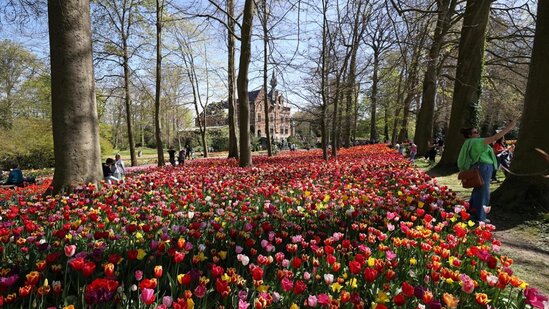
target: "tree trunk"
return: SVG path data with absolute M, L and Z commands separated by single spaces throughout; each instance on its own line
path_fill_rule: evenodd
M 370 135 L 370 139 L 373 143 L 378 141 L 378 136 L 376 124 L 377 97 L 378 85 L 379 79 L 378 81 L 379 59 L 379 52 L 375 50 L 374 51 L 373 76 L 372 77 L 371 100 L 371 112 Z
M 92 61 L 92 48 L 89 1 L 70 0 L 60 1 L 49 0 L 48 5 L 48 14 L 51 66 L 52 119 L 55 161 L 55 170 L 52 183 L 53 189 L 50 193 L 54 194 L 70 190 L 72 186 L 79 184 L 97 183 L 103 179 L 101 164 L 101 153 L 99 141 L 99 126 L 95 94 L 94 75 Z
M 322 39 L 321 64 L 321 94 L 322 98 L 321 113 L 321 118 L 320 122 L 321 128 L 321 142 L 323 157 L 324 160 L 328 160 L 328 140 L 327 117 L 327 106 L 328 102 L 327 87 L 327 56 L 328 48 L 327 29 L 328 25 L 327 18 L 327 0 L 322 0 L 323 8 L 323 18 Z
M 410 66 L 408 69 L 408 75 L 406 81 L 406 96 L 404 100 L 403 111 L 403 117 L 401 121 L 401 126 L 400 131 L 398 137 L 398 142 L 401 143 L 409 139 L 408 129 L 408 125 L 409 121 L 411 104 L 413 100 L 417 93 L 416 88 L 418 81 L 418 67 L 421 55 L 421 52 L 419 46 L 423 46 L 425 36 L 426 35 L 422 34 L 418 46 L 414 47 L 415 49 L 412 56 L 412 61 Z
M 338 116 L 340 112 L 339 104 L 341 91 L 340 86 L 341 82 L 340 81 L 341 78 L 339 73 L 336 79 L 335 92 L 333 96 L 334 97 L 333 102 L 333 107 L 332 126 L 331 143 L 332 147 L 331 149 L 331 153 L 334 158 L 337 156 L 338 141 L 337 136 L 338 136 L 339 126 L 341 122 L 338 121 Z
M 486 26 L 489 18 L 491 0 L 468 0 L 465 11 L 459 47 L 459 51 L 450 120 L 449 130 L 445 144 L 445 148 L 438 166 L 441 167 L 456 167 L 458 155 L 464 139 L 459 132 L 463 126 L 474 127 L 478 125 L 478 115 L 479 99 L 481 91 L 481 78 L 483 66 L 483 61 Z
M 263 47 L 264 55 L 263 78 L 264 100 L 264 108 L 265 126 L 265 130 L 267 141 L 267 148 L 268 156 L 271 157 L 272 155 L 272 148 L 270 128 L 269 109 L 270 106 L 269 101 L 267 88 L 268 84 L 267 82 L 268 78 L 268 66 L 267 68 L 268 60 L 268 40 L 267 17 L 267 7 L 266 0 L 263 0 L 262 4 L 263 14 L 263 21 L 262 25 L 263 29 L 263 37 L 264 49 Z M 274 88 L 270 91 L 272 91 L 274 96 Z M 274 79 L 274 72 L 273 77 Z M 276 104 L 276 102 L 273 103 Z
M 124 80 L 124 84 L 125 98 L 124 98 L 126 114 L 126 118 L 129 148 L 130 148 L 131 166 L 137 166 L 137 160 L 135 150 L 135 146 L 133 136 L 132 119 L 131 98 L 130 85 L 129 74 L 130 76 L 129 59 L 127 41 L 127 37 L 124 37 L 123 42 L 123 62 Z
M 163 145 L 161 133 L 160 116 L 160 103 L 162 70 L 162 58 L 161 49 L 162 39 L 161 35 L 162 27 L 162 20 L 163 3 L 161 3 L 161 0 L 156 0 L 156 51 L 157 55 L 156 64 L 156 82 L 155 105 L 155 113 L 154 117 L 155 127 L 155 133 L 157 153 L 158 167 L 165 165 L 163 150 Z
M 250 122 L 248 88 L 248 73 L 251 53 L 252 26 L 253 22 L 254 4 L 253 0 L 246 0 L 244 6 L 241 36 L 241 49 L 239 65 L 239 71 L 237 80 L 237 84 L 239 101 L 239 130 L 240 138 L 239 142 L 240 146 L 240 158 L 239 165 L 242 167 L 252 166 L 252 163 L 250 141 Z
M 437 87 L 438 71 L 437 69 L 439 56 L 444 39 L 450 27 L 450 21 L 453 15 L 457 0 L 443 0 L 441 4 L 438 8 L 438 12 L 437 22 L 433 38 L 432 44 L 429 50 L 427 67 L 423 82 L 422 103 L 417 117 L 414 141 L 418 148 L 418 153 L 422 154 L 427 152 L 428 148 L 428 142 L 432 140 L 433 136 L 433 124 Z
M 510 169 L 514 172 L 525 176 L 516 176 L 512 175 L 493 193 L 491 203 L 509 210 L 514 213 L 521 212 L 532 214 L 549 211 L 549 161 L 549 157 L 544 157 L 534 149 L 538 148 L 549 154 L 549 139 L 546 134 L 548 130 L 549 108 L 547 101 L 549 93 L 549 1 L 539 1 L 537 11 L 537 21 L 528 80 L 525 97 L 525 102 L 518 140 Z
M 357 141 L 356 140 L 357 125 L 358 119 L 359 105 L 358 96 L 360 92 L 360 84 L 357 84 L 357 86 L 356 90 L 354 94 L 354 102 L 355 102 L 353 111 L 354 111 L 352 119 L 351 138 L 351 142 Z
M 233 0 L 227 0 L 227 8 L 228 18 L 227 23 L 229 28 L 228 33 L 228 109 L 229 133 L 229 151 L 228 158 L 239 158 L 238 145 L 236 130 L 235 107 L 235 66 L 234 61 L 235 53 L 234 22 L 233 18 L 234 14 L 234 4 Z

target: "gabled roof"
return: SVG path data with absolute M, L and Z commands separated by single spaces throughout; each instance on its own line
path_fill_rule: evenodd
M 259 90 L 255 90 L 255 91 L 248 92 L 248 97 L 249 101 L 251 104 L 255 103 L 256 98 L 258 97 L 259 93 L 261 90 L 260 88 Z

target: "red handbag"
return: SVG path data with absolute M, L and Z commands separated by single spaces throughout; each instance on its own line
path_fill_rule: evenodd
M 461 181 L 463 188 L 473 188 L 480 187 L 484 185 L 484 181 L 482 177 L 478 168 L 471 168 L 471 169 L 464 171 L 460 172 L 458 175 L 458 179 Z

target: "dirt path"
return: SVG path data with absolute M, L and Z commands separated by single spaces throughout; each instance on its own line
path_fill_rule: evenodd
M 545 221 L 526 221 L 518 214 L 509 214 L 501 213 L 498 209 L 493 207 L 491 212 L 488 216 L 491 221 L 496 227 L 495 236 L 501 243 L 501 253 L 512 258 L 514 263 L 512 268 L 516 275 L 530 284 L 531 287 L 535 287 L 543 294 L 549 296 L 549 222 Z M 463 199 L 468 200 L 470 196 L 470 190 L 462 188 L 457 179 L 457 173 L 446 173 L 442 175 L 432 171 L 429 166 L 422 166 L 418 164 L 420 169 L 422 169 L 435 178 L 439 185 L 447 186 Z M 491 191 L 495 190 L 500 184 L 491 184 Z
M 549 224 L 536 221 L 519 222 L 516 217 L 500 214 L 496 212 L 492 216 L 492 222 L 496 226 L 495 237 L 502 242 L 501 250 L 502 254 L 510 256 L 514 260 L 514 265 L 513 269 L 518 276 L 527 282 L 533 287 L 537 288 L 545 295 L 549 295 Z

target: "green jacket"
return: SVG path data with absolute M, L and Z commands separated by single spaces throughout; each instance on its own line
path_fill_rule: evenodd
M 467 170 L 477 163 L 482 163 L 493 164 L 494 168 L 497 169 L 497 160 L 492 148 L 490 145 L 484 145 L 484 138 L 469 138 L 465 140 L 460 152 L 457 163 L 460 171 L 464 171 Z

